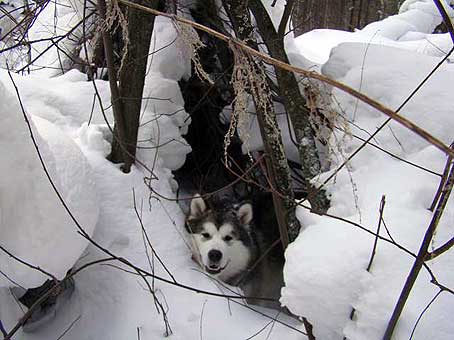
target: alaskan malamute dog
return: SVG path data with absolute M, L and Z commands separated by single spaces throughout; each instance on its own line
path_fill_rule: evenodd
M 238 286 L 242 289 L 245 296 L 261 297 L 274 299 L 276 301 L 257 300 L 247 299 L 249 303 L 275 308 L 281 308 L 278 300 L 280 296 L 280 290 L 283 285 L 282 269 L 284 262 L 283 252 L 279 240 L 278 232 L 270 233 L 264 228 L 277 228 L 276 225 L 266 226 L 253 223 L 254 211 L 253 206 L 249 203 L 235 205 L 222 202 L 214 203 L 209 206 L 200 195 L 195 195 L 191 202 L 189 213 L 186 220 L 186 229 L 190 235 L 193 257 L 206 272 L 228 284 Z M 271 207 L 267 207 L 274 211 L 271 202 Z M 257 220 L 263 220 L 263 216 Z

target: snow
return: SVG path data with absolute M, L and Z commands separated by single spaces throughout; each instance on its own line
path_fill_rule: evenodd
M 1 136 L 0 143 L 2 151 L 0 171 L 3 175 L 0 182 L 0 199 L 1 215 L 0 232 L 2 236 L 2 245 L 16 256 L 27 262 L 36 265 L 60 278 L 64 277 L 67 271 L 78 258 L 88 242 L 77 235 L 77 229 L 65 210 L 58 200 L 43 171 L 32 142 L 20 108 L 17 102 L 1 84 L 2 109 Z M 88 235 L 92 233 L 98 217 L 98 208 L 95 184 L 90 178 L 91 170 L 85 158 L 75 143 L 50 122 L 34 117 L 31 125 L 49 171 L 58 189 L 78 220 L 83 224 Z M 11 285 L 10 279 L 21 286 L 32 287 L 40 285 L 44 278 L 43 274 L 30 270 L 3 253 L 0 256 L 0 264 L 3 274 L 0 278 L 0 286 Z M 5 176 L 13 170 L 12 176 Z
M 175 200 L 174 181 L 171 170 L 181 167 L 190 148 L 183 138 L 190 123 L 177 82 L 189 75 L 190 63 L 184 44 L 178 41 L 173 24 L 168 19 L 157 18 L 146 77 L 137 156 L 145 166 L 133 166 L 131 173 L 125 174 L 105 159 L 110 150 L 111 135 L 107 122 L 113 123 L 108 82 L 99 80 L 88 82 L 85 75 L 73 69 L 60 76 L 51 68 L 60 65 L 55 49 L 34 64 L 51 66 L 27 76 L 14 75 L 32 130 L 51 176 L 69 207 L 96 243 L 141 268 L 169 281 L 148 278 L 165 309 L 173 332 L 172 339 L 246 339 L 263 329 L 255 339 L 301 339 L 303 327 L 299 321 L 279 314 L 286 326 L 243 306 L 243 300 L 224 299 L 177 286 L 147 245 L 140 221 L 155 251 L 179 284 L 214 293 L 237 294 L 237 290 L 221 286 L 202 272 L 192 260 L 184 233 L 184 214 Z M 379 241 L 370 272 L 366 271 L 374 241 L 372 234 L 345 222 L 316 215 L 301 206 L 296 212 L 304 228 L 286 252 L 285 281 L 281 302 L 296 314 L 304 315 L 313 325 L 316 339 L 380 339 L 414 258 L 388 242 Z M 361 91 L 391 108 L 396 109 L 453 45 L 448 34 L 430 34 L 441 20 L 432 1 L 411 1 L 404 2 L 400 14 L 353 33 L 330 30 L 315 30 L 295 39 L 288 35 L 286 44 L 292 64 L 318 71 Z M 83 239 L 52 190 L 40 164 L 8 73 L 0 71 L 0 245 L 60 278 L 72 267 L 76 268 L 107 256 L 99 248 Z M 371 147 L 366 147 L 327 186 L 332 202 L 329 213 L 363 225 L 374 234 L 377 227 L 381 196 L 386 195 L 384 219 L 391 235 L 401 245 L 413 252 L 417 251 L 432 214 L 428 210 L 440 180 L 438 176 L 397 160 Z M 15 339 L 34 340 L 54 339 L 66 332 L 63 338 L 81 340 L 98 339 L 163 338 L 165 331 L 162 312 L 158 313 L 153 298 L 143 280 L 116 260 L 88 267 L 76 275 L 76 290 L 54 321 L 31 334 L 17 333 Z M 447 144 L 451 144 L 454 105 L 450 94 L 454 77 L 452 63 L 445 63 L 400 113 Z M 335 151 L 330 170 L 316 180 L 321 184 L 361 143 L 351 135 L 366 138 L 387 119 L 379 112 L 337 90 L 332 90 L 336 102 L 331 111 L 345 112 L 346 133 L 337 131 L 331 143 Z M 391 123 L 373 139 L 377 145 L 401 157 L 438 173 L 442 173 L 446 158 L 440 151 L 400 125 Z M 442 293 L 423 316 L 414 334 L 415 339 L 452 339 L 453 329 L 454 298 L 449 293 Z M 438 290 L 422 270 L 396 329 L 395 340 L 408 339 L 418 317 Z M 65 1 L 66 7 L 47 6 L 31 32 L 31 39 L 48 37 L 57 10 L 59 35 L 80 19 L 81 1 Z M 43 274 L 20 265 L 0 252 L 0 270 L 22 286 L 30 287 L 42 284 Z M 13 284 L 0 274 L 0 320 L 8 331 L 24 313 L 7 288 Z M 449 287 L 454 287 L 453 251 L 428 262 L 439 281 Z M 453 236 L 454 203 L 450 200 L 432 245 L 432 250 Z M 285 115 L 279 115 L 279 122 L 289 157 L 297 161 L 298 155 L 290 140 Z M 250 140 L 244 151 L 261 149 L 255 121 L 248 122 Z M 271 8 L 271 0 L 265 3 L 275 23 L 279 23 L 284 1 Z M 61 43 L 67 51 L 76 52 L 70 38 Z M 49 45 L 44 41 L 33 51 L 34 55 Z M 258 309 L 273 318 L 277 311 Z M 99 92 L 102 105 L 94 95 L 94 84 Z M 379 234 L 388 237 L 383 225 Z M 352 308 L 356 310 L 353 320 L 349 318 Z M 283 112 L 283 108 L 276 103 L 276 111 Z
M 210 292 L 237 295 L 238 290 L 230 291 L 220 286 L 200 271 L 192 259 L 183 233 L 184 215 L 176 201 L 162 199 L 151 193 L 143 180 L 153 178 L 149 184 L 160 195 L 174 199 L 172 169 L 180 167 L 190 149 L 182 137 L 190 123 L 177 82 L 182 77 L 187 76 L 189 61 L 181 44 L 172 43 L 176 33 L 170 21 L 157 19 L 158 39 L 152 41 L 150 52 L 159 51 L 152 55 L 146 78 L 137 157 L 153 172 L 153 177 L 143 166 L 133 167 L 131 173 L 126 175 L 104 158 L 109 152 L 110 131 L 102 114 L 101 105 L 94 96 L 93 84 L 86 81 L 86 76 L 74 70 L 57 77 L 48 77 L 56 73 L 51 71 L 34 72 L 26 77 L 14 76 L 26 110 L 36 128 L 36 135 L 44 140 L 39 144 L 49 168 L 55 164 L 54 178 L 69 187 L 65 199 L 75 198 L 70 207 L 76 211 L 83 205 L 83 211 L 88 213 L 99 208 L 99 215 L 93 234 L 93 240 L 115 254 L 165 279 L 170 277 L 155 258 L 147 260 L 151 250 L 144 242 L 144 237 L 134 207 L 135 201 L 144 226 L 155 250 L 179 284 Z M 65 333 L 65 339 L 125 339 L 140 336 L 148 339 L 163 338 L 165 330 L 162 315 L 158 313 L 152 297 L 141 278 L 104 263 L 86 269 L 76 275 L 76 291 L 52 323 L 31 334 L 17 333 L 16 339 L 51 339 Z M 250 337 L 263 328 L 259 337 L 298 339 L 301 335 L 296 328 L 297 322 L 285 316 L 279 316 L 287 325 L 271 322 L 278 312 L 261 309 L 268 317 L 258 314 L 245 306 L 243 300 L 230 300 L 194 292 L 171 284 L 149 279 L 167 312 L 174 339 L 225 339 Z M 60 206 L 51 191 L 47 193 L 42 187 L 49 188 L 41 169 L 36 162 L 36 153 L 32 145 L 8 75 L 1 71 L 0 80 L 3 85 L 1 95 L 2 108 L 1 153 L 2 161 L 1 173 L 2 193 L 8 193 L 8 201 L 1 200 L 1 228 L 7 227 L 12 218 L 4 213 L 14 205 L 29 210 L 28 205 L 35 204 L 36 214 L 24 214 L 23 218 L 43 226 L 49 234 L 43 236 L 42 240 L 52 240 L 55 229 L 47 223 L 65 222 L 56 208 Z M 72 233 L 57 241 L 62 249 L 54 249 L 54 242 L 40 242 L 40 251 L 47 256 L 46 269 L 60 277 L 71 267 L 78 268 L 86 263 L 106 257 L 98 248 L 82 239 L 71 222 Z M 0 290 L 0 319 L 8 331 L 24 313 L 6 287 Z M 96 80 L 95 84 L 99 92 L 107 120 L 112 123 L 108 82 Z M 28 286 L 41 285 L 42 275 L 21 266 L 24 276 L 22 284 Z M 84 246 L 77 250 L 75 257 L 62 261 L 69 254 L 70 248 L 81 242 Z M 57 273 L 47 262 L 58 262 L 62 273 Z M 94 224 L 78 216 L 85 229 Z M 0 265 L 3 272 L 6 256 L 2 253 Z M 37 218 L 39 211 L 52 212 L 44 217 Z M 14 277 L 19 280 L 19 270 L 14 270 Z M 12 155 L 16 155 L 19 159 L 14 164 Z M 28 256 L 34 259 L 29 248 Z M 119 267 L 118 261 L 111 264 Z M 2 228 L 2 246 L 4 241 Z
M 99 217 L 93 236 L 94 240 L 115 254 L 161 277 L 170 279 L 155 257 L 149 264 L 147 254 L 152 250 L 144 245 L 144 239 L 134 207 L 133 192 L 140 216 L 154 249 L 179 283 L 209 292 L 235 294 L 219 286 L 199 270 L 193 261 L 183 236 L 183 224 L 184 216 L 179 206 L 173 201 L 167 201 L 151 194 L 144 182 L 147 171 L 133 166 L 131 173 L 126 175 L 105 159 L 108 151 L 103 125 L 83 123 L 78 129 L 68 128 L 67 121 L 61 117 L 57 121 L 70 131 L 76 143 L 89 162 L 92 171 L 82 177 L 96 183 L 98 199 L 84 202 L 91 205 L 99 201 Z M 76 291 L 68 304 L 59 312 L 55 321 L 34 333 L 17 335 L 22 339 L 49 339 L 60 335 L 74 322 L 65 339 L 123 339 L 136 336 L 138 328 L 142 338 L 162 338 L 165 330 L 161 315 L 157 313 L 152 297 L 139 277 L 107 265 L 96 265 L 76 274 Z M 226 339 L 237 338 L 247 338 L 269 323 L 270 319 L 255 313 L 235 302 L 194 292 L 155 280 L 154 285 L 159 299 L 164 304 L 175 339 L 194 339 L 202 335 L 204 339 Z M 10 103 L 1 116 L 10 119 L 17 117 L 6 128 L 22 142 L 21 147 L 30 146 L 22 118 L 12 113 L 18 113 L 17 100 L 2 89 L 2 102 Z M 7 330 L 11 328 L 23 313 L 7 289 L 0 290 L 0 317 Z M 169 182 L 173 179 L 170 170 L 163 166 L 165 154 L 160 153 L 153 172 L 158 179 L 151 181 L 152 188 L 162 196 L 175 197 Z M 63 81 L 66 76 L 46 80 L 62 87 L 61 95 L 48 105 L 54 103 L 56 112 L 65 112 L 73 103 L 62 104 L 66 96 L 63 87 L 78 94 L 79 98 L 91 99 L 92 95 L 82 95 L 86 82 Z M 263 334 L 263 338 L 270 332 L 273 338 L 297 339 L 301 334 L 284 326 L 270 323 Z M 77 268 L 86 263 L 107 257 L 93 245 L 89 245 L 80 255 L 80 260 L 73 266 Z M 24 94 L 22 98 L 28 111 L 33 112 L 33 107 L 41 107 L 32 93 Z M 21 84 L 26 88 L 44 82 L 45 78 L 26 77 L 21 79 Z M 51 130 L 46 136 L 53 143 L 60 143 L 68 153 L 71 148 L 54 135 L 64 133 Z M 29 168 L 23 168 L 25 174 L 15 172 L 16 184 L 28 176 Z M 34 116 L 34 122 L 45 129 L 54 125 Z M 73 169 L 63 169 L 59 174 L 74 179 Z M 75 233 L 65 244 L 77 242 L 79 236 Z M 281 316 L 290 326 L 297 327 L 294 320 Z M 151 167 L 153 156 L 148 159 L 140 158 Z M 2 228 L 4 219 L 4 203 L 2 199 Z M 24 197 L 15 199 L 24 205 Z M 275 311 L 263 311 L 274 317 Z M 25 131 L 22 135 L 17 133 L 21 127 Z M 74 115 L 68 120 L 75 121 L 78 115 Z M 168 116 L 161 116 L 159 121 L 165 121 Z M 33 155 L 31 148 L 28 156 L 33 160 Z M 44 249 L 49 250 L 47 244 L 41 244 Z M 38 200 L 39 206 L 43 206 L 43 200 Z M 54 203 L 51 210 L 57 214 Z M 23 269 L 28 276 L 32 271 Z M 69 165 L 75 166 L 66 156 Z M 173 92 L 167 91 L 165 95 L 170 96 Z M 158 79 L 165 84 L 166 78 Z M 146 155 L 141 149 L 139 156 Z M 18 150 L 19 146 L 8 144 Z M 4 73 L 1 81 L 6 82 Z M 19 163 L 15 168 L 22 169 Z M 8 192 L 15 192 L 8 187 Z M 4 174 L 9 172 L 2 168 Z M 118 262 L 112 264 L 118 266 Z
M 286 252 L 285 281 L 281 302 L 297 313 L 304 315 L 313 323 L 315 336 L 319 339 L 331 339 L 345 336 L 349 339 L 381 339 L 386 326 L 414 259 L 389 243 L 380 241 L 370 274 L 366 270 L 374 240 L 372 236 L 351 225 L 325 217 L 314 216 L 300 207 L 299 218 L 306 228 Z M 416 254 L 432 215 L 428 210 L 439 183 L 438 177 L 398 161 L 370 147 L 366 147 L 327 186 L 332 198 L 332 206 L 328 213 L 359 223 L 374 233 L 377 227 L 380 197 L 386 195 L 384 217 L 393 239 Z M 388 107 L 396 109 L 441 59 L 391 47 L 355 42 L 342 43 L 330 51 L 329 61 L 321 67 L 324 74 L 357 89 Z M 449 145 L 452 141 L 453 112 L 454 108 L 448 89 L 454 76 L 453 64 L 445 63 L 400 112 L 404 116 Z M 393 153 L 442 174 L 446 158 L 442 153 L 416 135 L 396 123 L 392 122 L 374 138 L 374 143 Z M 339 106 L 334 109 L 345 113 L 345 118 L 349 123 L 347 132 L 367 139 L 387 118 L 377 111 L 338 90 L 333 93 Z M 443 292 L 422 319 L 414 335 L 416 339 L 451 339 L 454 332 L 454 325 L 446 320 L 454 309 L 454 297 Z M 408 339 L 416 320 L 438 289 L 423 269 L 401 316 L 394 339 Z M 445 269 L 454 266 L 454 255 L 450 252 L 430 262 L 443 284 L 453 287 L 454 275 Z M 454 231 L 452 224 L 454 205 L 452 199 L 448 204 L 447 211 L 439 226 L 433 247 L 447 241 Z M 342 147 L 345 156 L 357 149 L 362 142 L 350 137 Z M 346 157 L 338 153 L 338 161 L 333 164 L 333 171 Z M 356 310 L 353 322 L 348 318 L 352 307 Z M 331 173 L 327 173 L 318 178 L 321 183 Z M 381 236 L 388 237 L 382 226 Z M 338 132 L 338 141 L 344 137 Z
M 304 34 L 295 39 L 293 43 L 289 43 L 287 48 L 293 51 L 297 50 L 301 55 L 315 63 L 322 64 L 328 60 L 332 48 L 344 42 L 360 42 L 368 44 L 393 46 L 432 56 L 442 57 L 452 48 L 452 40 L 448 34 L 431 34 L 435 28 L 442 22 L 439 12 L 432 0 L 417 1 L 406 1 L 402 6 L 400 13 L 378 22 L 371 23 L 361 30 L 350 32 L 327 29 L 317 29 Z M 449 6 L 445 6 L 450 17 L 454 20 L 454 11 Z
M 84 1 L 74 0 L 65 0 L 53 5 L 49 4 L 44 5 L 42 10 L 35 23 L 31 27 L 28 32 L 29 39 L 36 42 L 30 52 L 31 60 L 35 60 L 31 69 L 36 72 L 49 76 L 62 74 L 61 67 L 66 71 L 70 69 L 72 64 L 81 62 L 78 58 L 80 54 L 84 56 L 84 49 L 78 48 L 78 42 L 82 40 L 84 29 L 82 22 Z M 85 30 L 88 30 L 90 26 L 94 24 L 94 16 L 91 16 L 85 23 Z M 93 5 L 88 2 L 86 12 L 87 16 L 94 11 Z M 59 38 L 52 40 L 49 39 L 56 36 Z M 68 28 L 74 28 L 69 31 Z
M 162 17 L 157 17 L 155 20 L 155 24 L 154 28 L 155 36 L 159 36 L 159 39 L 152 39 L 150 50 L 152 57 L 149 62 L 150 66 L 150 71 L 160 73 L 163 77 L 177 81 L 190 75 L 190 60 L 184 47 L 184 43 L 179 39 L 175 28 L 170 19 Z

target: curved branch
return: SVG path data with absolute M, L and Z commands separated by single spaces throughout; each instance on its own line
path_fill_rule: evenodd
M 441 15 L 450 35 L 453 42 L 454 44 L 454 28 L 450 18 L 446 10 L 440 0 L 434 0 L 434 2 L 437 8 Z

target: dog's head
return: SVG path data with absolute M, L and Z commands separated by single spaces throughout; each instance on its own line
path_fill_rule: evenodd
M 192 199 L 190 206 L 190 211 L 186 220 L 186 228 L 191 237 L 194 258 L 203 268 L 207 272 L 217 277 L 223 281 L 227 282 L 240 274 L 246 270 L 252 257 L 252 250 L 253 246 L 250 234 L 249 225 L 253 216 L 252 207 L 249 203 L 245 203 L 237 207 L 210 209 L 201 196 L 197 195 Z

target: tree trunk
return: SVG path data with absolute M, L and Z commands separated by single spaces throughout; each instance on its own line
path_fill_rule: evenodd
M 270 95 L 271 91 L 265 80 L 262 84 L 264 88 L 250 88 L 253 94 L 265 91 L 268 95 L 258 98 L 253 95 L 255 104 L 257 116 L 264 147 L 267 157 L 267 167 L 272 187 L 273 201 L 279 226 L 282 244 L 285 249 L 289 242 L 293 241 L 297 236 L 299 232 L 300 226 L 295 214 L 295 208 L 293 192 L 291 186 L 290 170 L 287 161 L 273 103 Z M 258 47 L 253 35 L 253 28 L 250 18 L 247 3 L 241 0 L 223 0 L 224 6 L 232 22 L 236 34 L 238 38 L 249 43 L 254 48 Z M 249 75 L 252 79 L 264 78 L 264 67 L 262 63 L 254 61 L 249 55 L 250 61 L 254 68 L 247 71 L 256 75 Z
M 199 78 L 193 67 L 191 76 L 187 79 L 181 79 L 179 83 L 185 105 L 185 109 L 192 118 L 185 139 L 191 146 L 192 152 L 187 155 L 185 165 L 173 173 L 179 183 L 187 183 L 189 191 L 194 190 L 204 194 L 211 193 L 217 198 L 226 196 L 233 200 L 242 200 L 245 195 L 244 182 L 237 182 L 238 178 L 230 169 L 234 169 L 235 173 L 243 173 L 247 168 L 248 157 L 242 154 L 240 139 L 236 135 L 227 150 L 227 154 L 232 161 L 233 168 L 229 169 L 224 165 L 224 139 L 229 127 L 219 119 L 224 107 L 231 105 L 233 99 L 233 88 L 231 82 L 233 56 L 229 48 L 228 44 L 205 32 L 198 30 L 199 39 L 206 45 L 197 51 L 202 68 L 215 83 L 211 84 Z M 219 17 L 219 8 L 215 0 L 197 0 L 189 11 L 194 21 L 224 34 L 228 34 L 223 26 L 224 17 Z
M 140 10 L 129 7 L 126 9 L 128 21 L 126 55 L 123 59 L 120 71 L 119 80 L 119 84 L 120 100 L 122 104 L 122 114 L 125 127 L 124 146 L 126 150 L 122 150 L 119 138 L 114 138 L 112 145 L 112 150 L 109 158 L 114 161 L 123 161 L 124 163 L 122 170 L 129 173 L 131 165 L 135 162 L 135 157 L 142 99 L 148 56 L 153 29 L 155 16 Z M 152 8 L 157 8 L 160 0 L 136 0 L 135 3 Z M 117 121 L 113 132 L 119 137 L 118 132 Z
M 124 117 L 124 113 L 117 82 L 117 73 L 114 65 L 113 46 L 111 32 L 102 30 L 102 35 L 104 51 L 108 73 L 109 82 L 111 94 L 111 101 L 115 125 L 114 126 L 114 138 L 112 144 L 112 149 L 111 153 L 108 157 L 109 160 L 115 163 L 119 163 L 123 161 L 125 157 L 124 154 L 126 149 L 124 145 L 125 135 L 126 131 Z M 98 0 L 98 8 L 100 19 L 104 22 L 106 22 L 106 5 L 105 0 Z
M 325 28 L 353 31 L 355 29 L 360 29 L 372 22 L 380 20 L 386 17 L 397 13 L 399 5 L 402 1 L 396 0 L 371 0 L 367 1 L 363 0 L 306 0 L 302 1 L 296 1 L 295 8 L 293 12 L 293 20 L 295 31 L 295 37 L 314 29 Z
M 310 184 L 310 180 L 321 173 L 321 167 L 315 140 L 314 131 L 311 125 L 310 119 L 310 111 L 306 106 L 306 102 L 300 91 L 298 81 L 293 73 L 285 71 L 278 67 L 275 67 L 275 72 L 278 85 L 278 90 L 291 121 L 297 142 L 302 171 L 301 171 L 313 210 L 320 213 L 326 212 L 329 207 L 329 202 L 324 191 L 316 191 Z M 284 46 L 284 36 L 279 34 L 275 29 L 266 9 L 260 0 L 249 0 L 249 7 L 255 17 L 260 34 L 265 43 L 269 52 L 272 57 L 288 64 L 289 62 Z

